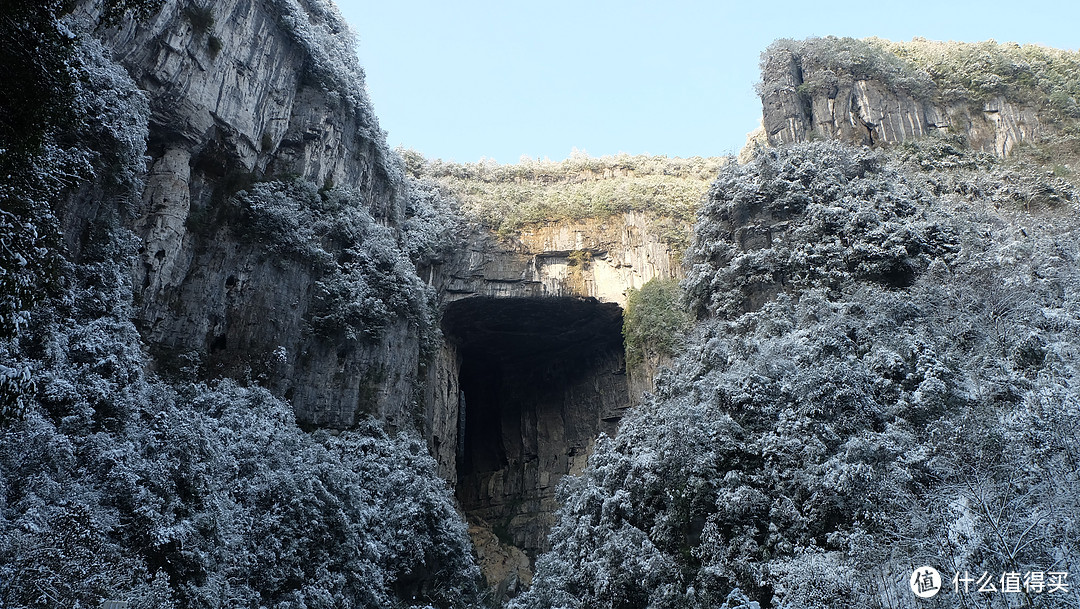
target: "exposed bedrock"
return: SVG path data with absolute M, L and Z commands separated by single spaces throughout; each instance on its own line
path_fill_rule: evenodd
M 509 239 L 499 239 L 492 233 L 481 230 L 474 233 L 462 258 L 449 272 L 445 288 L 447 301 L 476 295 L 504 297 L 575 296 L 596 298 L 602 301 L 625 304 L 627 290 L 640 287 L 651 279 L 678 277 L 681 272 L 679 255 L 662 237 L 647 214 L 632 212 L 601 220 L 561 221 L 524 229 Z M 692 228 L 685 226 L 687 235 Z
M 614 305 L 619 310 L 625 306 L 627 290 L 640 287 L 654 278 L 681 277 L 680 254 L 664 241 L 645 214 L 631 213 L 603 220 L 563 221 L 529 228 L 508 239 L 500 239 L 485 229 L 474 230 L 456 260 L 435 270 L 428 280 L 439 290 L 444 309 L 452 320 L 454 308 L 474 299 L 508 299 L 541 302 L 551 299 L 593 299 L 599 303 Z M 431 448 L 446 479 L 456 480 L 457 407 L 461 340 L 449 340 L 429 367 L 426 388 L 426 417 L 431 425 Z M 630 374 L 630 400 L 650 387 L 651 375 L 640 371 L 637 375 Z M 453 330 L 444 323 L 444 334 L 450 336 Z
M 192 368 L 197 361 L 201 377 L 228 376 L 258 381 L 291 400 L 301 423 L 343 428 L 370 414 L 392 427 L 410 418 L 418 376 L 419 332 L 405 319 L 391 319 L 377 339 L 342 348 L 341 343 L 312 336 L 306 325 L 320 272 L 299 259 L 269 255 L 265 245 L 238 237 L 221 202 L 254 181 L 299 177 L 321 185 L 344 185 L 358 193 L 377 222 L 393 227 L 403 216 L 396 179 L 387 175 L 385 149 L 373 114 L 360 94 L 330 90 L 326 85 L 327 62 L 312 45 L 315 31 L 327 41 L 345 28 L 335 15 L 313 11 L 298 16 L 299 5 L 271 0 L 225 0 L 201 6 L 179 0 L 167 0 L 153 18 L 104 33 L 114 58 L 123 65 L 146 95 L 151 110 L 148 171 L 143 200 L 132 225 L 141 242 L 134 272 L 137 323 L 162 368 Z
M 938 132 L 964 135 L 971 148 L 1006 157 L 1018 143 L 1031 141 L 1047 131 L 1035 110 L 1017 105 L 1000 96 L 976 105 L 965 103 L 940 104 L 929 98 L 918 98 L 876 80 L 831 72 L 829 68 L 807 62 L 787 49 L 770 49 L 764 60 L 761 94 L 763 110 L 763 126 L 770 144 L 777 145 L 814 139 L 836 139 L 857 144 L 893 144 Z M 810 83 L 833 83 L 828 86 L 805 87 Z
M 481 298 L 457 301 L 448 305 L 443 324 L 448 340 L 458 345 L 459 363 L 459 443 L 457 449 L 457 495 L 467 514 L 490 524 L 498 536 L 534 556 L 543 549 L 555 511 L 554 489 L 564 475 L 581 471 L 599 432 L 614 433 L 615 425 L 629 405 L 621 333 L 621 308 L 615 304 L 575 298 Z
M 302 256 L 284 255 L 236 227 L 239 220 L 227 204 L 233 194 L 259 181 L 301 178 L 317 185 L 349 187 L 379 225 L 397 232 L 404 221 L 403 183 L 387 156 L 384 139 L 363 95 L 327 81 L 325 49 L 310 40 L 333 40 L 345 26 L 313 3 L 272 0 L 225 0 L 204 5 L 166 0 L 161 11 L 144 22 L 104 32 L 112 54 L 145 93 L 151 112 L 146 187 L 130 225 L 140 241 L 133 276 L 136 321 L 159 369 L 205 379 L 229 377 L 263 385 L 291 401 L 300 424 L 347 429 L 370 415 L 390 428 L 420 427 L 443 476 L 452 485 L 475 530 L 486 573 L 508 593 L 529 579 L 529 557 L 541 552 L 555 509 L 554 490 L 561 478 L 582 468 L 599 432 L 614 433 L 619 416 L 648 385 L 649 373 L 626 373 L 620 325 L 627 292 L 653 279 L 679 277 L 680 257 L 648 215 L 639 213 L 529 227 L 506 239 L 477 227 L 457 257 L 416 271 L 431 286 L 443 310 L 443 342 L 422 356 L 419 324 L 402 317 L 387 318 L 379 334 L 349 343 L 312 332 L 310 324 L 322 271 Z
M 546 538 L 556 514 L 555 488 L 564 476 L 581 471 L 600 432 L 613 435 L 623 414 L 652 383 L 649 371 L 626 371 L 621 329 L 627 291 L 655 278 L 679 277 L 679 255 L 655 233 L 648 218 L 638 213 L 609 219 L 554 223 L 525 230 L 505 241 L 486 231 L 475 231 L 457 262 L 442 269 L 443 331 L 446 342 L 440 357 L 429 369 L 428 399 L 432 430 L 432 447 L 444 476 L 456 483 L 456 494 L 467 516 L 485 575 L 499 594 L 510 595 L 531 578 L 530 561 L 546 548 Z

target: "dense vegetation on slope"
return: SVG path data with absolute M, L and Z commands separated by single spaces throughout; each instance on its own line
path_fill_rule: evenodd
M 731 161 L 727 158 L 719 157 L 687 159 L 625 154 L 595 158 L 576 152 L 564 161 L 536 160 L 524 157 L 517 164 L 503 165 L 485 161 L 462 164 L 425 159 L 416 152 L 406 151 L 404 155 L 410 175 L 438 181 L 462 201 L 464 211 L 501 234 L 508 235 L 527 225 L 562 220 L 601 219 L 631 211 L 645 212 L 670 225 L 670 239 L 677 242 L 685 232 L 680 226 L 692 222 L 696 206 L 721 167 Z
M 647 361 L 652 365 L 664 361 L 675 355 L 681 346 L 680 341 L 691 324 L 691 318 L 682 304 L 682 292 L 676 279 L 653 278 L 639 289 L 630 289 L 627 294 L 627 303 L 623 323 L 623 335 L 627 366 L 632 368 Z
M 24 8 L 35 20 L 17 20 L 3 8 L 4 41 L 27 34 L 55 43 L 17 60 L 36 71 L 23 86 L 68 105 L 35 107 L 37 96 L 18 98 L 4 87 L 0 182 L 0 391 L 4 406 L 0 436 L 0 599 L 5 607 L 92 607 L 107 599 L 127 600 L 130 607 L 319 607 L 464 606 L 476 601 L 478 575 L 464 524 L 425 444 L 412 429 L 388 436 L 375 421 L 336 435 L 304 432 L 296 424 L 291 406 L 253 383 L 165 381 L 150 373 L 146 348 L 132 322 L 134 236 L 126 227 L 133 202 L 139 200 L 148 132 L 147 102 L 123 69 L 113 63 L 84 26 L 63 17 L 60 2 Z M 255 184 L 223 204 L 242 216 L 248 237 L 265 240 L 267 253 L 302 256 L 323 267 L 326 317 L 311 320 L 313 326 L 353 329 L 359 340 L 396 314 L 430 326 L 434 307 L 413 266 L 445 252 L 454 221 L 451 205 L 435 184 L 416 180 L 394 183 L 403 211 L 399 229 L 377 225 L 358 196 L 346 189 L 323 189 L 302 180 L 272 180 Z M 82 201 L 94 210 L 76 261 L 63 249 L 58 215 Z M 389 155 L 387 174 L 402 176 L 400 165 Z
M 954 572 L 1069 571 L 1080 568 L 1080 476 L 1076 456 L 1080 450 L 1080 275 L 1075 193 L 1061 180 L 984 166 L 955 148 L 931 140 L 889 154 L 824 142 L 760 151 L 751 164 L 724 168 L 699 215 L 686 286 L 701 319 L 673 370 L 659 377 L 657 394 L 625 417 L 616 440 L 600 440 L 583 476 L 566 480 L 551 552 L 539 558 L 533 586 L 514 607 L 711 607 L 720 606 L 839 607 L 914 606 L 907 584 L 913 565 L 933 564 L 950 580 Z M 954 595 L 951 591 L 919 606 L 1006 605 L 1014 595 Z M 1025 601 L 1040 607 L 1075 607 L 1079 597 L 1066 593 L 1028 594 Z
M 886 153 L 819 143 L 761 152 L 742 168 L 716 159 L 622 157 L 497 165 L 451 165 L 409 157 L 409 179 L 381 141 L 350 47 L 304 15 L 334 10 L 325 0 L 274 0 L 282 21 L 312 56 L 312 76 L 362 113 L 361 127 L 379 142 L 380 166 L 404 198 L 399 227 L 379 225 L 354 191 L 290 179 L 261 180 L 222 202 L 242 220 L 233 228 L 274 255 L 301 257 L 322 272 L 312 330 L 357 341 L 379 334 L 387 317 L 405 317 L 436 334 L 432 297 L 413 269 L 446 254 L 460 220 L 450 193 L 460 193 L 469 213 L 505 233 L 535 222 L 642 211 L 678 222 L 690 219 L 706 184 L 720 172 L 698 217 L 686 290 L 699 321 L 654 396 L 627 416 L 616 440 L 601 438 L 583 476 L 566 480 L 551 552 L 540 559 L 533 587 L 514 603 L 518 607 L 903 606 L 911 565 L 931 563 L 946 572 L 1079 571 L 1080 371 L 1080 277 L 1075 194 L 1067 182 L 968 153 L 949 139 L 910 143 Z M 0 89 L 0 407 L 0 594 L 7 607 L 89 606 L 120 597 L 135 607 L 469 606 L 477 603 L 477 571 L 463 524 L 423 442 L 411 431 L 389 436 L 373 422 L 339 434 L 301 432 L 288 404 L 253 383 L 165 381 L 148 372 L 146 349 L 131 321 L 133 237 L 126 227 L 129 202 L 139 200 L 149 117 L 145 100 L 123 70 L 78 25 L 60 20 L 66 4 L 48 1 L 2 14 L 3 50 L 29 72 Z M 962 47 L 982 68 L 961 73 L 930 44 L 879 56 L 880 42 L 830 41 L 845 72 L 890 73 L 897 87 L 935 87 L 945 100 L 1029 94 L 1033 82 L 1062 121 L 1075 117 L 1074 57 L 1019 47 Z M 685 326 L 669 284 L 654 283 L 634 294 L 626 334 L 632 355 L 674 350 L 668 339 Z M 82 241 L 77 264 L 62 251 L 58 214 L 71 197 L 93 197 L 102 205 Z M 1036 593 L 1023 599 L 1035 606 L 1077 606 L 1075 586 L 1069 594 Z M 106 2 L 116 15 L 147 3 Z M 964 599 L 1001 606 L 1009 596 Z M 944 595 L 926 606 L 956 605 L 956 596 Z
M 56 0 L 41 2 L 10 2 L 0 12 L 0 59 L 8 73 L 0 83 L 0 249 L 0 340 L 11 339 L 28 325 L 30 309 L 60 288 L 59 222 L 54 211 L 64 193 L 81 184 L 86 176 L 99 175 L 104 185 L 120 193 L 137 182 L 136 168 L 146 137 L 146 103 L 123 72 L 110 63 L 96 40 L 76 37 L 57 17 L 70 6 Z M 29 368 L 19 365 L 15 358 L 3 357 L 0 364 L 0 423 L 22 410 L 17 397 L 30 386 Z M 111 0 L 102 7 L 107 16 L 116 16 L 128 10 L 145 10 L 149 2 Z
M 303 179 L 261 181 L 240 192 L 225 203 L 223 215 L 235 215 L 232 230 L 241 239 L 258 242 L 269 255 L 299 258 L 318 273 L 314 311 L 307 321 L 311 330 L 319 335 L 348 343 L 377 337 L 394 319 L 406 319 L 416 324 L 429 343 L 438 336 L 435 292 L 416 275 L 416 265 L 448 256 L 461 223 L 455 200 L 431 182 L 410 178 L 400 186 L 409 198 L 401 231 L 379 224 L 372 216 L 359 194 L 346 188 L 321 188 Z

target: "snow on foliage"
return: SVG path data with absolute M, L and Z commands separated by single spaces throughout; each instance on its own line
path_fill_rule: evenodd
M 129 320 L 131 291 L 125 264 L 131 254 L 123 230 L 112 224 L 73 272 L 74 287 L 66 304 L 42 313 L 51 317 L 22 336 L 21 361 L 33 368 L 37 387 L 26 416 L 0 429 L 0 593 L 8 607 L 95 606 L 104 598 L 126 599 L 133 607 L 302 606 L 386 607 L 404 603 L 448 607 L 463 606 L 475 598 L 477 574 L 464 524 L 422 441 L 410 433 L 388 436 L 373 422 L 337 435 L 303 432 L 297 425 L 290 405 L 260 388 L 245 388 L 227 380 L 213 386 L 185 384 L 172 387 L 148 375 L 140 338 Z
M 100 598 L 129 598 L 138 607 L 152 592 L 180 606 L 390 606 L 400 597 L 458 607 L 475 592 L 476 571 L 463 521 L 456 515 L 447 487 L 436 475 L 424 442 L 407 435 L 389 437 L 373 426 L 335 436 L 301 432 L 294 422 L 291 407 L 260 389 L 243 388 L 229 382 L 174 391 L 160 384 L 136 383 L 124 419 L 97 422 L 101 412 L 87 403 L 105 396 L 61 368 L 49 381 L 50 407 L 3 431 L 0 461 L 6 485 L 0 584 L 9 607 L 53 606 L 57 602 L 95 605 Z M 154 591 L 159 579 L 170 585 Z
M 687 256 L 695 264 L 687 284 L 703 316 L 673 370 L 659 376 L 657 394 L 626 416 L 616 439 L 599 441 L 583 476 L 566 479 L 560 491 L 563 505 L 551 536 L 552 551 L 539 558 L 534 585 L 513 607 L 714 607 L 737 589 L 765 607 L 913 606 L 916 599 L 905 591 L 912 564 L 936 564 L 943 572 L 1074 571 L 1080 560 L 1075 507 L 1080 483 L 1073 457 L 1080 446 L 1080 394 L 1074 380 L 1080 364 L 1080 272 L 1071 194 L 1034 214 L 986 200 L 970 185 L 1001 180 L 1007 170 L 924 170 L 869 150 L 819 143 L 762 151 L 751 165 L 725 168 L 699 214 L 697 237 Z M 1029 596 L 1034 607 L 1076 606 L 1068 594 Z M 750 239 L 746 228 L 775 231 L 771 244 Z M 1004 595 L 987 602 L 1005 607 Z
M 102 196 L 113 197 L 130 205 L 139 185 L 147 136 L 148 103 L 126 72 L 108 59 L 102 45 L 87 34 L 76 34 L 77 24 L 60 21 L 62 7 L 52 1 L 25 7 L 12 7 L 12 14 L 20 13 L 19 19 L 5 19 L 0 30 L 5 61 L 12 71 L 0 94 L 3 107 L 0 117 L 0 200 L 4 201 L 0 214 L 0 353 L 11 354 L 7 340 L 23 332 L 31 320 L 30 312 L 34 305 L 54 295 L 60 282 L 59 221 L 55 214 L 63 207 L 64 196 L 76 189 L 96 182 Z M 12 356 L 3 359 L 17 364 L 0 366 L 0 422 L 19 415 L 25 407 L 21 397 L 33 388 L 28 369 Z
M 286 30 L 309 54 L 311 75 L 332 99 L 337 98 L 355 111 L 362 137 L 376 144 L 378 164 L 393 185 L 401 183 L 404 177 L 402 170 L 386 143 L 385 133 L 381 130 L 365 87 L 365 75 L 355 50 L 355 35 L 335 4 L 329 0 L 270 0 Z
M 124 226 L 129 201 L 138 200 L 148 118 L 145 99 L 97 43 L 58 25 L 55 3 L 48 3 L 39 17 L 45 30 L 73 34 L 58 46 L 67 49 L 56 84 L 75 104 L 67 122 L 42 122 L 48 129 L 18 167 L 10 154 L 0 158 L 12 176 L 0 181 L 6 205 L 0 217 L 0 349 L 3 392 L 18 383 L 19 411 L 5 410 L 0 432 L 0 599 L 5 607 L 93 607 L 108 599 L 127 600 L 130 607 L 462 607 L 476 604 L 478 575 L 465 527 L 423 441 L 412 430 L 390 435 L 372 421 L 338 434 L 300 430 L 289 404 L 264 390 L 223 381 L 215 385 L 168 384 L 149 372 L 150 361 L 132 320 L 134 237 Z M 378 225 L 355 193 L 342 189 L 323 191 L 300 181 L 259 183 L 238 197 L 252 236 L 266 240 L 269 249 L 306 258 L 324 269 L 322 289 L 344 291 L 341 309 L 328 302 L 328 315 L 355 307 L 359 333 L 368 331 L 370 319 L 399 316 L 430 325 L 433 308 L 411 261 L 437 254 L 448 229 L 445 201 L 422 195 L 412 202 L 402 230 Z M 101 197 L 82 236 L 78 264 L 63 259 L 58 245 L 59 223 L 50 211 L 73 196 Z M 15 281 L 30 262 L 49 259 L 55 263 L 27 281 Z M 349 49 L 320 47 L 319 52 L 343 54 Z M 313 46 L 334 33 L 318 31 Z M 348 100 L 366 109 L 365 99 Z
M 408 199 L 406 210 L 406 219 L 402 229 L 406 251 L 411 259 L 418 264 L 423 265 L 446 261 L 461 249 L 464 239 L 464 229 L 466 224 L 461 211 L 461 204 L 443 185 L 436 181 L 428 178 L 408 176 L 406 180 Z
M 430 181 L 410 179 L 402 185 L 406 216 L 400 230 L 377 223 L 359 192 L 344 188 L 320 188 L 307 180 L 261 182 L 237 194 L 229 204 L 237 207 L 241 218 L 232 229 L 242 237 L 257 242 L 274 254 L 300 257 L 318 271 L 315 300 L 309 323 L 314 331 L 326 337 L 337 336 L 352 341 L 377 337 L 395 318 L 413 320 L 426 333 L 436 332 L 434 293 L 416 274 L 416 264 L 428 265 L 449 255 L 459 235 L 460 220 L 455 214 L 456 202 L 436 184 Z

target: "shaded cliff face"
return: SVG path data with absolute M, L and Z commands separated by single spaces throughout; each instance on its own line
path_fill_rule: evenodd
M 400 236 L 406 215 L 406 187 L 395 162 L 390 159 L 363 94 L 344 85 L 332 94 L 323 89 L 336 72 L 353 70 L 358 80 L 363 74 L 343 57 L 325 58 L 344 25 L 312 6 L 280 1 L 251 2 L 235 0 L 196 10 L 182 2 L 168 2 L 154 19 L 109 33 L 113 52 L 147 94 L 151 111 L 150 165 L 141 209 L 134 225 L 141 242 L 135 273 L 139 326 L 163 369 L 181 369 L 201 377 L 228 376 L 255 380 L 291 400 L 301 422 L 346 428 L 369 414 L 394 426 L 419 416 L 430 431 L 432 449 L 448 479 L 455 480 L 456 395 L 457 356 L 454 345 L 435 345 L 436 355 L 421 363 L 422 326 L 407 315 L 388 315 L 362 340 L 344 340 L 338 331 L 312 333 L 313 320 L 324 306 L 328 271 L 310 257 L 280 250 L 274 236 L 251 230 L 262 221 L 250 207 L 267 208 L 263 201 L 237 207 L 235 194 L 262 182 L 301 180 L 317 185 L 346 187 L 375 223 Z M 589 297 L 622 305 L 628 288 L 637 288 L 652 278 L 678 276 L 678 255 L 646 214 L 633 212 L 598 221 L 562 222 L 524 229 L 503 241 L 484 229 L 474 230 L 460 256 L 435 265 L 417 259 L 418 273 L 442 301 L 477 295 L 497 297 Z M 320 248 L 341 262 L 342 243 L 321 243 Z
M 332 10 L 318 2 L 228 0 L 204 7 L 170 0 L 153 19 L 108 33 L 113 53 L 148 97 L 150 108 L 149 170 L 141 209 L 133 227 L 142 241 L 134 274 L 138 295 L 137 323 L 161 365 L 176 368 L 198 360 L 201 376 L 228 376 L 258 380 L 291 400 L 301 422 L 345 428 L 369 413 L 393 425 L 403 420 L 413 396 L 420 339 L 415 323 L 395 315 L 375 339 L 345 343 L 336 337 L 312 336 L 310 322 L 327 270 L 302 257 L 277 255 L 259 239 L 243 239 L 245 218 L 226 205 L 234 193 L 259 181 L 300 179 L 314 184 L 346 186 L 374 222 L 393 228 L 403 220 L 402 188 L 362 89 L 362 74 L 347 43 L 347 27 Z
M 467 514 L 490 524 L 501 538 L 534 556 L 546 547 L 546 537 L 556 509 L 555 488 L 563 475 L 580 472 L 599 432 L 614 435 L 618 421 L 629 404 L 621 336 L 622 314 L 617 305 L 589 300 L 567 299 L 474 298 L 450 303 L 442 321 L 449 340 L 457 344 L 460 358 L 459 427 L 457 496 Z
M 681 277 L 680 253 L 673 249 L 645 214 L 629 213 L 605 220 L 563 221 L 532 227 L 504 240 L 480 226 L 472 230 L 454 259 L 422 273 L 424 280 L 435 287 L 446 311 L 469 307 L 469 301 L 509 300 L 541 303 L 552 301 L 574 302 L 588 300 L 614 307 L 620 311 L 625 307 L 627 290 L 639 288 L 654 278 L 667 279 Z M 431 422 L 432 450 L 445 476 L 452 480 L 459 476 L 456 468 L 458 377 L 461 365 L 460 341 L 454 336 L 461 333 L 444 320 L 443 331 L 448 340 L 427 368 L 425 388 L 425 419 Z M 632 396 L 649 387 L 636 384 Z M 552 332 L 562 332 L 563 328 L 553 327 Z
M 580 472 L 599 434 L 615 435 L 618 422 L 644 389 L 652 389 L 644 374 L 627 374 L 622 337 L 622 315 L 627 292 L 652 280 L 681 277 L 680 257 L 645 214 L 631 213 L 603 220 L 565 221 L 532 227 L 503 240 L 484 229 L 474 230 L 456 260 L 438 269 L 433 278 L 444 304 L 442 328 L 446 343 L 428 369 L 426 416 L 431 423 L 431 448 L 445 477 L 456 482 L 456 494 L 469 520 L 485 576 L 499 594 L 510 594 L 531 577 L 530 559 L 547 549 L 547 535 L 556 512 L 555 490 L 563 476 Z
M 936 133 L 963 135 L 971 148 L 1006 157 L 1017 144 L 1032 141 L 1056 131 L 1054 119 L 1028 100 L 1017 101 L 1004 87 L 982 89 L 973 92 L 942 89 L 929 72 L 916 63 L 899 57 L 881 43 L 829 38 L 773 44 L 763 55 L 761 93 L 764 128 L 770 144 L 776 145 L 819 139 L 834 139 L 861 145 L 889 145 Z

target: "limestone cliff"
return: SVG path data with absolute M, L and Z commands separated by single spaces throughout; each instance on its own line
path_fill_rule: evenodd
M 318 2 L 228 0 L 205 6 L 169 0 L 153 18 L 106 33 L 114 55 L 148 96 L 151 112 L 148 172 L 143 203 L 133 226 L 142 241 L 135 270 L 140 328 L 162 364 L 198 361 L 202 374 L 257 378 L 291 400 L 301 421 L 320 425 L 349 426 L 367 412 L 393 425 L 406 418 L 417 373 L 419 336 L 405 319 L 391 319 L 380 338 L 345 348 L 311 335 L 307 324 L 320 271 L 306 261 L 270 255 L 261 243 L 236 238 L 237 218 L 229 218 L 223 202 L 238 190 L 260 180 L 297 177 L 317 184 L 342 185 L 354 190 L 377 222 L 393 227 L 402 221 L 401 185 L 362 88 L 362 75 L 348 41 L 349 30 L 333 8 Z
M 433 280 L 440 285 L 444 309 L 442 327 L 446 342 L 430 367 L 434 377 L 427 389 L 427 412 L 432 424 L 432 449 L 446 478 L 456 481 L 457 496 L 472 525 L 470 530 L 490 584 L 507 595 L 532 576 L 524 553 L 533 558 L 547 548 L 546 537 L 556 512 L 555 489 L 563 476 L 581 472 L 599 433 L 615 434 L 619 420 L 643 390 L 652 388 L 643 375 L 631 376 L 626 369 L 621 332 L 627 291 L 652 280 L 681 277 L 680 257 L 646 215 L 634 212 L 606 219 L 556 221 L 531 227 L 504 239 L 479 226 L 472 231 L 457 260 L 441 268 Z
M 911 43 L 828 38 L 777 42 L 762 55 L 762 81 L 759 89 L 763 107 L 763 125 L 770 143 L 775 145 L 821 138 L 868 145 L 893 144 L 936 133 L 960 134 L 972 148 L 1005 157 L 1020 143 L 1034 141 L 1059 129 L 1061 116 L 1036 89 L 1012 85 L 1006 78 L 1036 80 L 1036 76 L 1021 74 L 1024 64 L 1005 77 L 992 72 L 981 81 L 974 77 L 957 85 L 948 60 L 931 61 L 925 57 L 947 57 L 967 52 L 962 46 L 918 40 Z M 1013 53 L 1012 47 L 990 48 L 1002 54 Z M 973 60 L 967 70 L 979 70 Z M 930 46 L 935 54 L 923 51 Z
M 504 241 L 481 229 L 474 234 L 464 259 L 450 276 L 446 289 L 448 302 L 469 296 L 510 297 L 569 297 L 590 298 L 625 306 L 627 289 L 638 288 L 651 279 L 676 277 L 681 272 L 679 254 L 663 237 L 650 217 L 640 212 L 631 212 L 609 218 L 578 221 L 567 220 L 527 227 Z M 689 233 L 689 225 L 682 228 Z
M 479 223 L 466 231 L 456 252 L 412 257 L 393 279 L 424 298 L 419 317 L 390 307 L 354 338 L 347 325 L 319 324 L 319 319 L 371 306 L 352 291 L 327 301 L 328 283 L 373 250 L 407 250 L 411 190 L 399 160 L 389 151 L 363 90 L 361 74 L 339 15 L 320 0 L 229 0 L 205 6 L 170 0 L 151 19 L 104 32 L 113 55 L 145 94 L 152 114 L 143 199 L 130 223 L 140 243 L 133 273 L 137 324 L 160 372 L 195 380 L 229 377 L 267 387 L 291 403 L 301 424 L 347 429 L 370 415 L 388 427 L 417 427 L 477 531 L 482 554 L 502 561 L 488 575 L 508 592 L 530 577 L 527 558 L 543 550 L 556 507 L 554 491 L 563 475 L 581 470 L 599 432 L 613 434 L 624 411 L 649 383 L 644 374 L 628 381 L 620 332 L 627 291 L 654 279 L 680 276 L 680 254 L 671 233 L 689 234 L 687 221 L 657 223 L 651 214 L 635 210 L 588 219 L 535 222 L 501 235 Z M 334 233 L 319 209 L 337 204 L 344 196 L 370 224 L 344 224 Z M 419 318 L 442 316 L 442 331 Z M 316 235 L 301 244 L 292 232 Z M 698 195 L 684 187 L 681 201 Z M 371 271 L 384 271 L 381 257 Z

